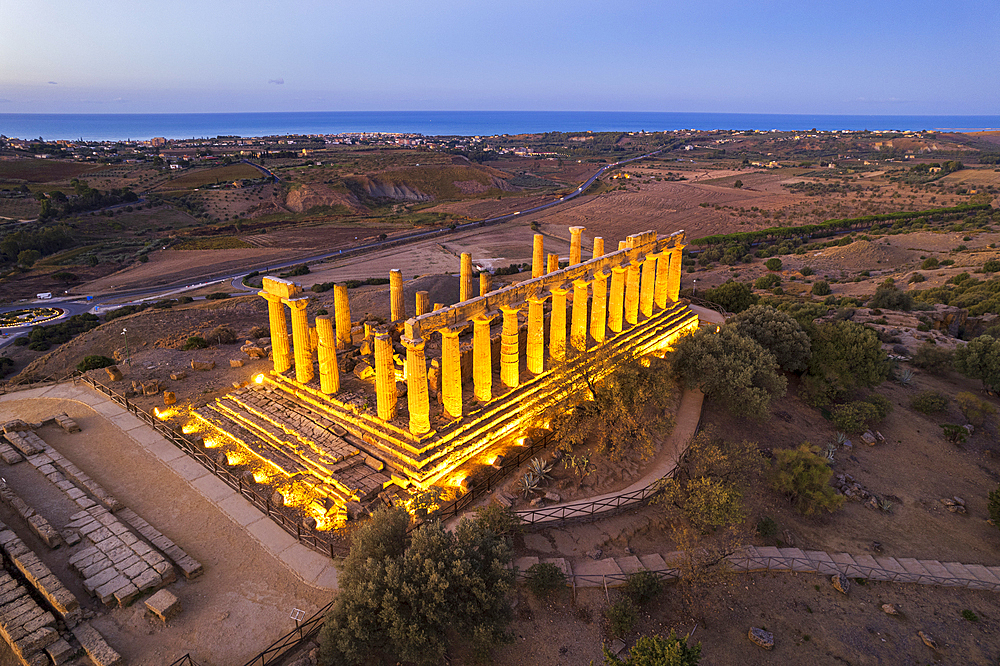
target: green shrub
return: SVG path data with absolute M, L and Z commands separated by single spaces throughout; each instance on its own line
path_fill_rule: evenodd
M 941 264 L 936 258 L 932 257 L 927 257 L 921 265 L 921 269 L 925 270 L 929 270 L 937 268 Z
M 814 272 L 812 268 L 808 266 L 803 266 L 799 271 L 800 275 L 806 277 L 810 276 L 814 274 Z
M 819 453 L 819 448 L 805 442 L 795 449 L 784 449 L 775 451 L 775 466 L 771 482 L 772 487 L 777 491 L 788 496 L 800 512 L 806 515 L 810 515 L 824 511 L 831 512 L 839 509 L 845 500 L 844 496 L 837 494 L 829 483 L 833 473 L 824 456 Z
M 630 632 L 634 626 L 637 620 L 637 615 L 635 607 L 628 598 L 621 598 L 609 606 L 605 611 L 605 617 L 608 624 L 609 633 L 613 636 L 621 638 Z
M 829 295 L 832 291 L 827 281 L 819 280 L 812 285 L 811 291 L 812 295 L 823 296 Z
M 911 402 L 911 408 L 917 411 L 928 415 L 946 410 L 948 405 L 948 398 L 936 391 L 925 391 L 914 397 Z
M 205 298 L 207 300 L 222 300 L 230 298 L 230 294 L 225 292 L 214 292 L 206 295 Z
M 663 587 L 663 582 L 655 573 L 648 571 L 639 571 L 628 576 L 626 580 L 625 592 L 632 601 L 639 605 L 644 605 L 659 595 Z
M 204 349 L 208 347 L 209 343 L 203 338 L 199 336 L 193 336 L 188 338 L 185 344 L 183 345 L 182 350 Z
M 781 260 L 776 257 L 772 257 L 765 262 L 765 267 L 770 271 L 778 271 L 782 270 L 783 265 Z
M 85 372 L 90 370 L 102 368 L 111 366 L 115 364 L 115 360 L 102 355 L 88 355 L 76 365 L 76 369 L 81 372 Z
M 641 636 L 630 649 L 624 661 L 612 654 L 607 647 L 603 646 L 604 657 L 606 666 L 699 666 L 701 651 L 701 643 L 689 646 L 686 638 L 677 636 L 676 631 L 672 630 L 667 638 L 657 635 Z
M 878 409 L 873 405 L 864 401 L 855 401 L 835 406 L 832 410 L 832 421 L 837 430 L 847 433 L 858 433 L 867 429 L 878 420 Z
M 777 274 L 769 273 L 757 279 L 754 284 L 754 287 L 758 289 L 768 289 L 776 286 L 781 283 L 781 279 Z
M 959 445 L 965 442 L 968 437 L 968 431 L 962 426 L 954 424 L 941 424 L 943 435 L 948 442 Z
M 924 342 L 916 351 L 913 356 L 911 361 L 913 365 L 934 374 L 943 375 L 954 368 L 954 352 L 934 344 Z
M 976 613 L 968 609 L 964 609 L 961 614 L 964 619 L 971 622 L 978 622 L 979 618 Z
M 990 492 L 988 496 L 988 511 L 995 527 L 1000 530 L 1000 486 L 995 490 Z
M 757 296 L 753 294 L 749 284 L 730 280 L 717 287 L 707 290 L 704 294 L 704 298 L 723 307 L 727 312 L 739 313 L 757 303 Z
M 987 417 L 995 413 L 996 410 L 989 403 L 979 399 L 976 395 L 970 392 L 960 392 L 955 398 L 959 408 L 968 421 L 968 422 L 977 427 L 981 427 L 984 423 Z
M 556 565 L 552 563 L 535 563 L 525 573 L 525 579 L 527 587 L 537 596 L 543 596 L 566 585 L 566 577 L 562 570 Z
M 992 259 L 985 262 L 982 268 L 983 272 L 996 272 L 1000 271 L 1000 260 L 996 259 Z
M 924 275 L 915 271 L 910 277 L 908 281 L 910 283 L 917 283 L 924 282 L 926 279 Z
M 756 529 L 758 535 L 765 539 L 769 539 L 777 535 L 778 531 L 778 524 L 769 516 L 764 516 L 757 522 Z

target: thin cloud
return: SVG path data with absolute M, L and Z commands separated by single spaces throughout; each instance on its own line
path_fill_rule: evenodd
M 285 84 L 283 78 L 279 78 L 277 79 L 272 79 L 268 80 L 269 85 L 270 84 L 281 85 Z
M 57 85 L 57 82 L 53 81 L 48 81 L 48 84 L 51 85 Z

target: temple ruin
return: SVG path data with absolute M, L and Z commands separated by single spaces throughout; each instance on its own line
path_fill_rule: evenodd
M 311 326 L 306 310 L 309 300 L 297 283 L 265 276 L 260 294 L 268 303 L 273 369 L 194 413 L 207 445 L 234 442 L 265 462 L 274 475 L 297 481 L 312 497 L 308 510 L 322 528 L 342 519 L 346 503 L 367 501 L 389 488 L 424 488 L 436 484 L 460 485 L 460 467 L 514 443 L 542 421 L 546 410 L 557 404 L 570 405 L 581 386 L 576 371 L 600 349 L 635 357 L 666 350 L 676 338 L 698 327 L 698 316 L 678 300 L 684 231 L 660 238 L 652 231 L 630 236 L 605 254 L 603 238 L 594 238 L 592 259 L 582 259 L 582 227 L 571 227 L 569 266 L 560 269 L 558 255 L 545 254 L 542 234 L 534 235 L 531 278 L 492 291 L 490 274 L 480 272 L 477 286 L 470 254 L 461 255 L 459 304 L 431 308 L 427 292 L 417 292 L 412 313 L 407 312 L 400 271 L 390 271 L 390 322 L 352 322 L 347 288 L 338 284 L 334 290 L 335 316 L 316 316 Z M 289 338 L 286 310 L 291 312 L 291 334 Z

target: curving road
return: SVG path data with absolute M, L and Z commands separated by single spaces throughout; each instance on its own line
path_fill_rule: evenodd
M 452 233 L 451 229 L 437 229 L 408 234 L 381 241 L 377 241 L 280 263 L 248 267 L 238 273 L 212 275 L 201 282 L 194 284 L 184 281 L 153 287 L 98 295 L 87 300 L 71 297 L 0 306 L 0 313 L 34 306 L 59 307 L 65 311 L 64 317 L 100 309 L 100 305 L 113 301 L 120 305 L 162 298 L 175 293 L 226 281 L 230 282 L 233 289 L 244 291 L 258 291 L 243 285 L 242 280 L 249 271 L 264 269 L 274 271 L 305 263 L 314 263 L 336 257 L 344 257 L 416 241 L 443 234 Z M 454 231 L 463 230 L 506 222 L 525 215 L 545 210 L 568 202 L 582 195 L 598 178 L 611 169 L 659 154 L 663 150 L 658 150 L 649 153 L 605 165 L 599 169 L 572 192 L 553 201 L 520 211 L 457 225 Z M 6 329 L 6 336 L 0 337 L 0 348 L 9 343 L 15 338 L 30 331 L 30 326 L 17 329 Z M 246 160 L 241 160 L 277 180 L 280 180 L 272 171 Z

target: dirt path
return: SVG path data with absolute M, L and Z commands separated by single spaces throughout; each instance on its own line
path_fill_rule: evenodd
M 41 432 L 46 441 L 204 565 L 205 574 L 191 581 L 181 579 L 168 587 L 181 601 L 184 611 L 167 625 L 150 617 L 141 602 L 107 611 L 92 622 L 129 664 L 161 666 L 189 653 L 204 666 L 226 666 L 243 663 L 295 626 L 288 614 L 296 607 L 310 615 L 332 598 L 330 592 L 307 585 L 247 532 L 172 469 L 154 457 L 100 413 L 81 401 L 23 397 L 15 393 L 0 397 L 0 421 L 17 417 L 37 421 L 64 410 L 81 425 L 82 433 L 68 434 L 48 426 Z M 73 576 L 69 571 L 59 571 L 61 577 Z

